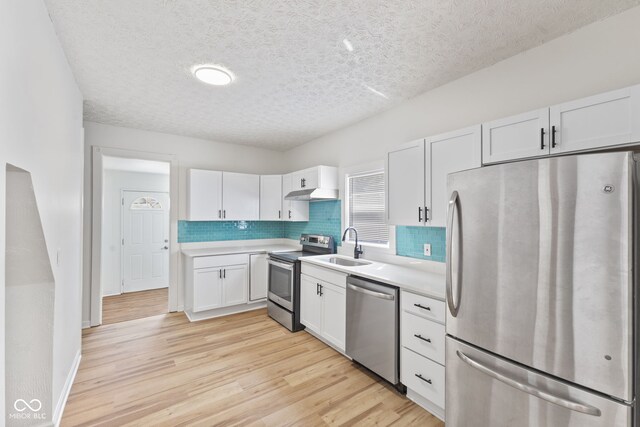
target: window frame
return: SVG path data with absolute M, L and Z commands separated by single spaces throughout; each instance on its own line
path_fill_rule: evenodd
M 343 198 L 342 208 L 343 222 L 343 232 L 349 225 L 349 210 L 350 206 L 349 181 L 350 177 L 364 176 L 376 173 L 381 173 L 386 174 L 386 172 L 383 159 L 381 161 L 344 168 L 341 183 Z M 367 248 L 367 253 L 395 254 L 396 245 L 395 242 L 395 227 L 391 225 L 387 225 L 389 228 L 389 240 L 386 244 L 363 242 L 358 242 L 363 248 Z M 341 244 L 349 251 L 353 250 L 355 243 L 348 235 L 347 239 Z M 386 202 L 386 193 L 385 195 L 385 204 Z

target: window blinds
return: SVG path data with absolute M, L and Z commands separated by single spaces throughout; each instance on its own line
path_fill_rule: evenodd
M 371 173 L 351 176 L 348 179 L 348 190 L 349 194 L 348 207 L 348 214 L 349 226 L 357 228 L 359 241 L 380 244 L 387 244 L 389 240 L 389 227 L 386 223 L 385 218 L 385 189 L 384 170 Z M 349 238 L 354 239 L 353 232 Z

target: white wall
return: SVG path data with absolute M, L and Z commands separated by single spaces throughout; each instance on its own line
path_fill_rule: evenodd
M 170 192 L 170 176 L 166 174 L 144 173 L 116 170 L 105 170 L 103 181 L 103 206 L 102 229 L 101 274 L 102 296 L 121 294 L 121 190 L 132 190 L 166 192 Z
M 621 14 L 587 26 L 574 32 L 421 95 L 387 111 L 288 151 L 287 155 L 289 163 L 299 168 L 320 164 L 339 166 L 357 165 L 382 159 L 387 148 L 415 139 L 461 128 L 486 121 L 634 84 L 640 83 L 640 57 L 638 45 L 640 38 L 640 7 L 636 7 Z
M 81 345 L 81 285 L 83 144 L 82 139 L 82 98 L 57 38 L 43 1 L 3 0 L 0 4 L 0 107 L 0 256 L 0 331 L 0 352 L 2 371 L 0 375 L 0 401 L 4 402 L 5 309 L 4 304 L 5 280 L 5 238 L 6 180 L 4 171 L 6 162 L 15 165 L 31 173 L 35 195 L 42 222 L 48 256 L 52 266 L 55 285 L 53 344 L 52 400 L 55 405 L 60 402 L 64 385 L 68 378 Z M 9 408 L 1 407 L 0 419 L 4 420 Z M 61 255 L 59 264 L 55 263 L 57 251 Z M 37 318 L 41 314 L 35 309 L 32 315 Z
M 91 146 L 166 154 L 173 154 L 179 164 L 179 218 L 184 219 L 186 215 L 186 173 L 189 168 L 197 168 L 263 174 L 284 172 L 287 168 L 284 153 L 258 148 L 217 142 L 181 136 L 101 124 L 85 121 L 85 173 L 84 178 L 85 200 L 90 201 L 92 196 L 91 191 Z M 91 235 L 91 204 L 86 202 L 84 214 L 84 263 L 83 324 L 88 325 L 90 317 Z M 183 290 L 182 283 L 178 283 L 178 306 L 183 304 Z M 182 281 L 182 272 L 179 271 L 178 280 Z M 172 241 L 171 245 L 176 245 L 178 241 Z

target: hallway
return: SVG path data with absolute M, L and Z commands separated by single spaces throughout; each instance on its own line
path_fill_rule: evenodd
M 139 319 L 168 313 L 168 288 L 161 288 L 152 290 L 128 293 L 118 295 L 103 297 L 103 325 L 112 324 L 130 320 Z

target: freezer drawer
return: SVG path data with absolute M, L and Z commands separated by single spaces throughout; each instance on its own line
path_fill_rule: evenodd
M 447 336 L 446 385 L 446 413 L 447 427 L 487 426 L 498 427 L 537 427 L 541 426 L 564 427 L 608 427 L 621 426 L 628 427 L 632 425 L 632 407 L 586 391 L 580 388 L 524 368 L 511 362 L 465 344 Z

